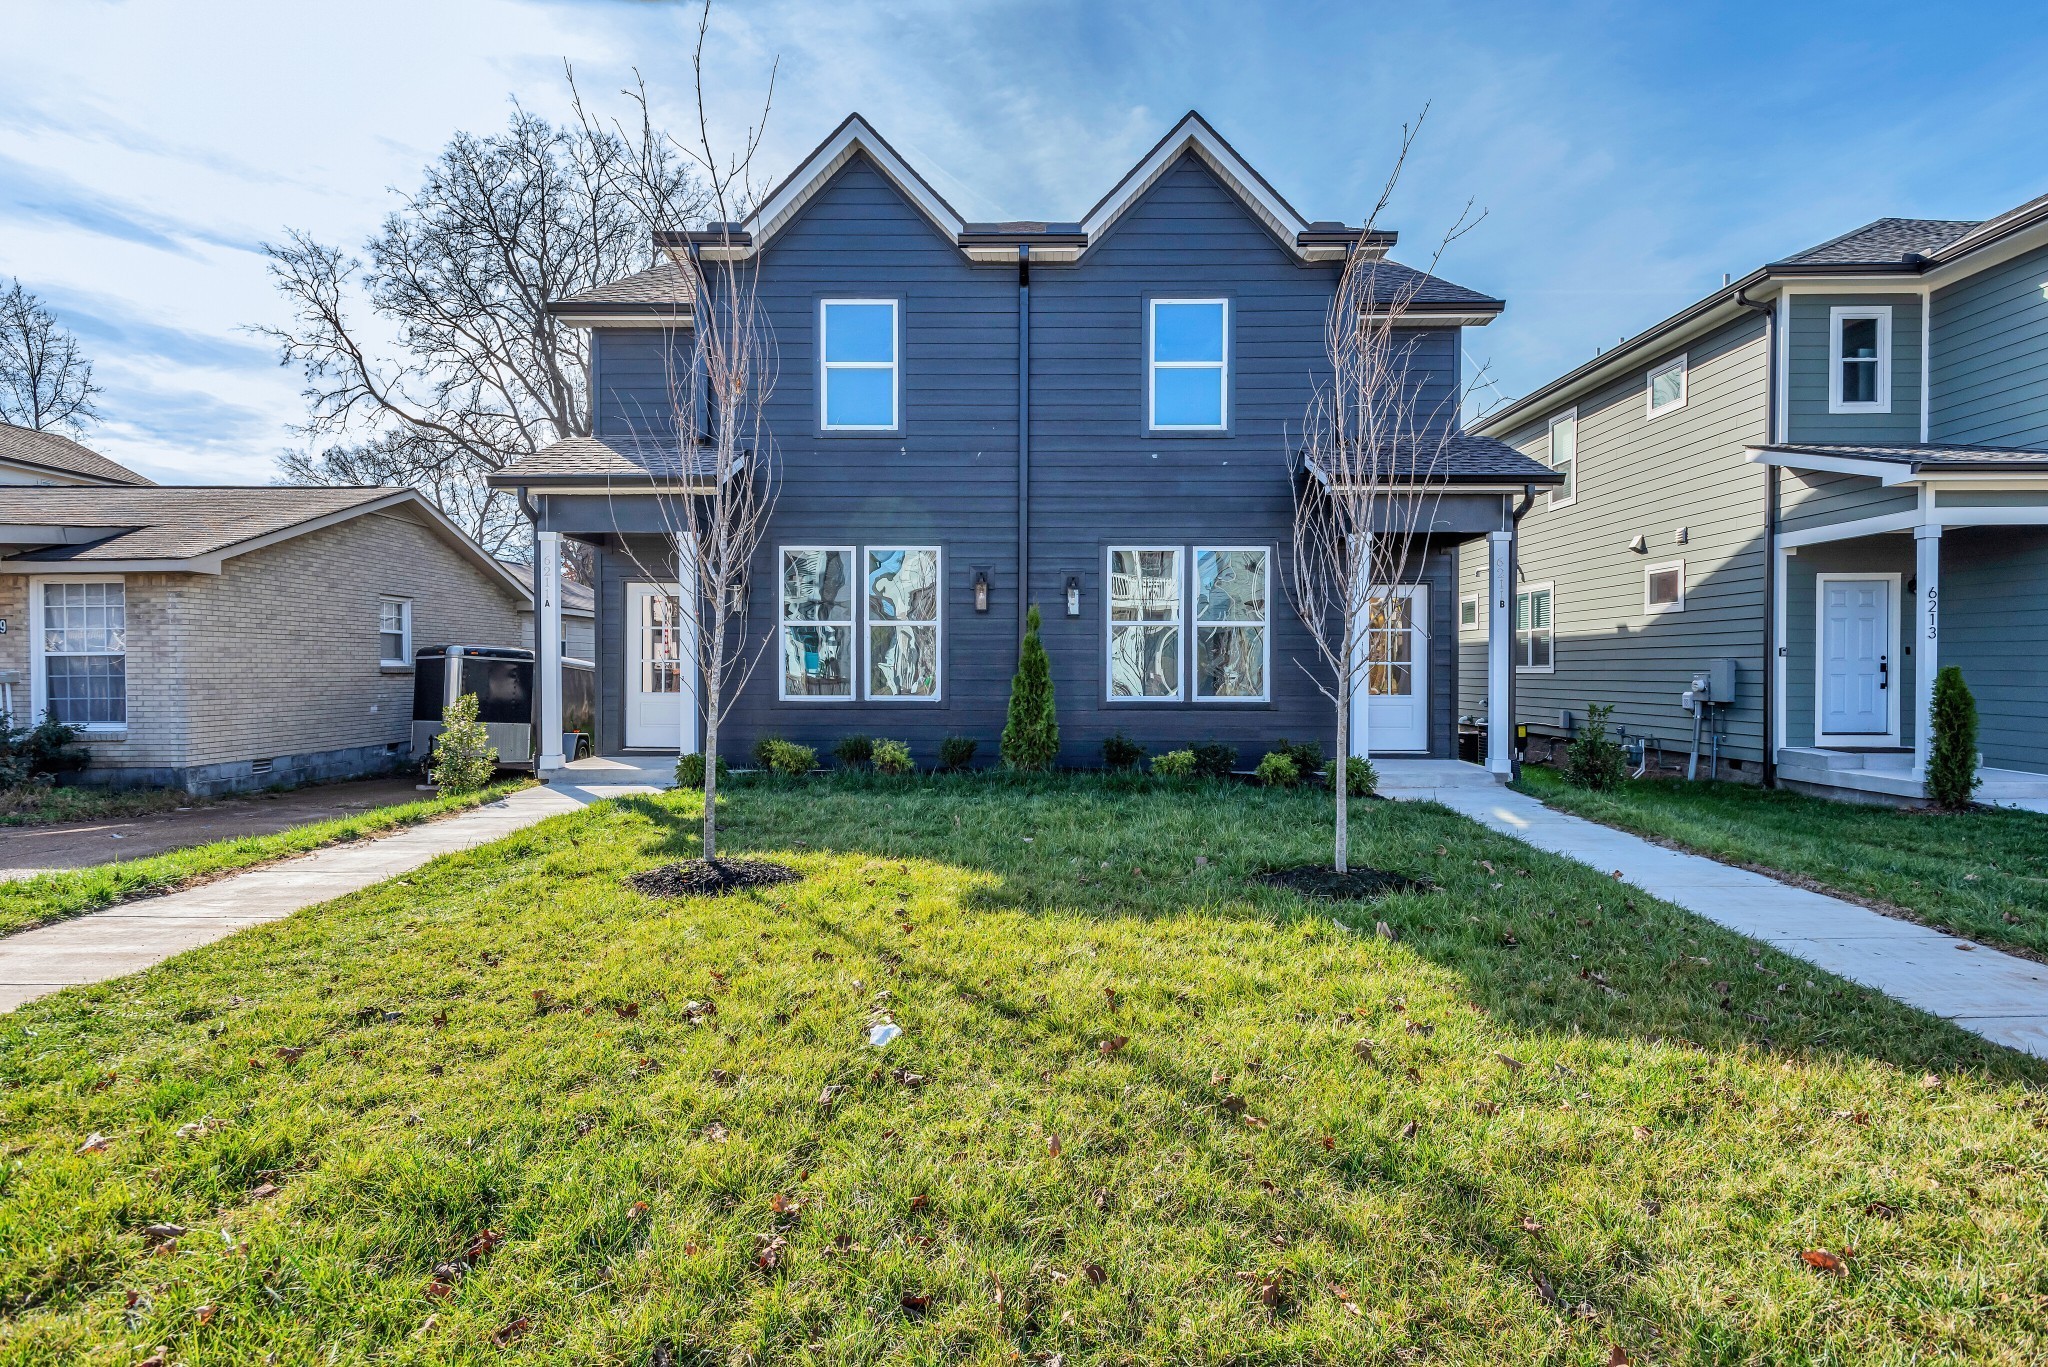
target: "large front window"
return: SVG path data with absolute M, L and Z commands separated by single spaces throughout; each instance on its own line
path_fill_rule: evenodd
M 935 548 L 867 548 L 864 552 L 867 593 L 867 692 L 870 699 L 934 699 L 939 694 L 940 622 L 940 552 Z
M 1149 340 L 1149 427 L 1170 431 L 1221 431 L 1227 427 L 1228 397 L 1228 301 L 1220 299 L 1154 300 L 1150 303 Z
M 897 303 L 893 300 L 825 300 L 820 307 L 822 368 L 821 426 L 828 431 L 891 431 L 898 426 L 899 387 Z
M 1109 693 L 1112 698 L 1170 700 L 1181 697 L 1182 550 L 1178 547 L 1113 549 L 1109 555 Z
M 1269 597 L 1269 552 L 1262 548 L 1196 548 L 1195 697 L 1203 699 L 1262 700 L 1267 694 Z
M 40 625 L 47 715 L 63 724 L 88 728 L 126 726 L 125 629 L 125 586 L 122 582 L 49 583 L 42 586 Z
M 852 698 L 854 676 L 854 589 L 852 548 L 804 548 L 785 548 L 782 553 L 780 618 L 783 698 Z

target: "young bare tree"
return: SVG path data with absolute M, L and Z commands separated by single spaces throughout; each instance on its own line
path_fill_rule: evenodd
M 37 430 L 67 429 L 75 434 L 98 417 L 94 400 L 100 389 L 92 380 L 92 367 L 74 335 L 63 329 L 49 309 L 16 278 L 0 295 L 0 421 Z
M 289 326 L 253 329 L 277 344 L 281 363 L 302 369 L 308 417 L 296 431 L 318 447 L 286 455 L 279 464 L 286 482 L 402 484 L 420 487 L 492 551 L 523 552 L 522 521 L 508 491 L 488 489 L 484 478 L 521 456 L 591 430 L 587 375 L 588 333 L 561 325 L 546 304 L 647 266 L 649 221 L 680 222 L 704 209 L 704 187 L 664 141 L 634 147 L 616 133 L 584 121 L 561 127 L 515 106 L 508 128 L 492 136 L 458 133 L 364 248 L 367 262 L 295 229 L 265 248 L 274 282 L 293 310 Z
M 774 71 L 771 67 L 761 115 L 729 151 L 722 151 L 706 107 L 705 49 L 711 5 L 705 0 L 693 54 L 696 133 L 687 142 L 655 131 L 644 82 L 626 93 L 638 109 L 638 128 L 616 130 L 650 175 L 671 155 L 680 159 L 702 183 L 708 223 L 696 231 L 671 236 L 690 300 L 690 346 L 669 351 L 668 410 L 636 444 L 660 453 L 660 464 L 703 490 L 656 499 L 676 551 L 678 616 L 695 642 L 698 668 L 683 670 L 686 699 L 699 711 L 704 762 L 702 857 L 717 859 L 717 766 L 721 727 L 773 638 L 749 639 L 752 575 L 775 505 L 778 487 L 776 441 L 765 417 L 780 363 L 774 334 L 758 293 L 758 263 L 737 227 L 759 199 L 755 163 L 773 101 Z M 651 232 L 673 231 L 681 222 L 650 220 Z M 578 102 L 578 115 L 587 131 L 595 125 Z
M 1361 690 L 1386 692 L 1408 662 L 1403 647 L 1424 624 L 1410 622 L 1411 591 L 1426 567 L 1433 516 L 1448 476 L 1449 455 L 1465 390 L 1456 383 L 1434 392 L 1415 368 L 1415 333 L 1408 325 L 1408 311 L 1450 244 L 1477 223 L 1469 204 L 1433 252 L 1427 271 L 1420 272 L 1353 250 L 1343 270 L 1327 314 L 1324 343 L 1329 371 L 1311 397 L 1297 454 L 1303 473 L 1297 480 L 1288 588 L 1295 608 L 1315 646 L 1320 668 L 1309 671 L 1336 714 L 1336 754 L 1331 765 L 1335 807 L 1334 869 L 1348 873 L 1349 759 L 1354 702 Z M 1423 120 L 1405 127 L 1394 166 L 1364 229 L 1369 235 L 1391 198 Z M 1355 748 L 1370 755 L 1369 731 Z M 1370 707 L 1357 710 L 1369 722 Z

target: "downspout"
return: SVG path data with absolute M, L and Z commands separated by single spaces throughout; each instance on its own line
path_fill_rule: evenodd
M 1018 395 L 1017 399 L 1018 461 L 1017 629 L 1021 640 L 1025 632 L 1029 604 L 1031 447 L 1030 440 L 1030 312 L 1029 244 L 1018 244 L 1018 307 L 1017 311 Z
M 1778 582 L 1777 538 L 1781 496 L 1781 470 L 1776 464 L 1765 465 L 1765 527 L 1764 532 L 1762 718 L 1762 785 L 1767 788 L 1776 787 L 1775 704 L 1779 644 L 1776 639 Z M 1778 349 L 1776 331 L 1776 308 L 1773 303 L 1751 300 L 1738 290 L 1733 301 L 1740 307 L 1761 313 L 1764 317 L 1766 357 L 1766 445 L 1774 445 L 1782 436 L 1777 430 Z
M 1536 493 L 1534 485 L 1525 485 L 1520 503 L 1510 514 L 1511 537 L 1509 547 L 1510 634 L 1512 633 L 1513 605 L 1519 580 L 1519 524 L 1533 504 Z M 1521 778 L 1521 759 L 1514 743 L 1518 714 L 1516 672 L 1511 662 L 1507 677 L 1509 744 L 1512 774 L 1517 781 Z M 1555 645 L 1553 640 L 1551 660 L 1555 661 Z

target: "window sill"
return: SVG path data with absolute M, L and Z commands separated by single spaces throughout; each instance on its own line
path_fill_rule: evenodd
M 379 669 L 381 674 L 398 675 L 409 675 L 415 673 L 415 667 L 410 664 L 400 664 L 387 661 L 380 661 Z
M 94 743 L 113 741 L 126 741 L 130 730 L 126 725 L 117 727 L 111 726 L 77 726 L 81 742 Z

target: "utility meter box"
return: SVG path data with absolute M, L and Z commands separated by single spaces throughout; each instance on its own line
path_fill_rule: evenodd
M 1710 661 L 1706 673 L 1711 702 L 1722 705 L 1731 705 L 1736 700 L 1738 667 L 1737 662 L 1734 658 L 1719 658 Z

